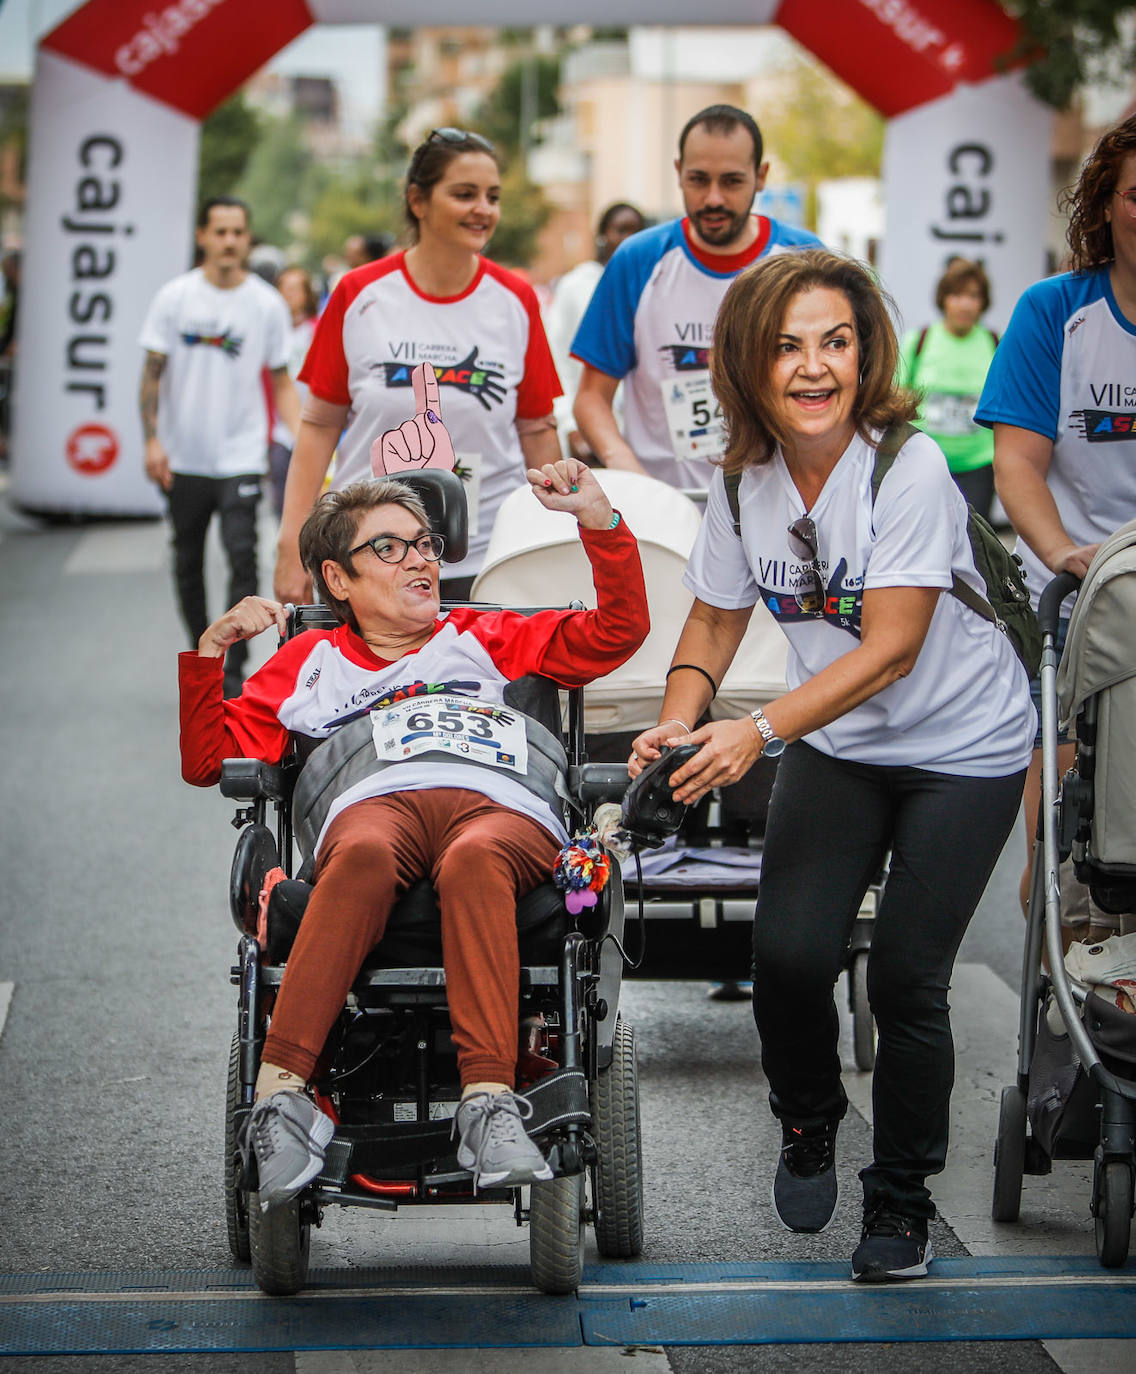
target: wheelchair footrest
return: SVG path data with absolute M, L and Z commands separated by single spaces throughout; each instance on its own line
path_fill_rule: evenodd
M 451 1138 L 452 1118 L 439 1121 L 339 1124 L 326 1152 L 325 1164 L 317 1183 L 342 1186 L 351 1174 L 361 1173 L 379 1176 L 428 1166 L 429 1173 L 457 1171 L 455 1142 Z M 585 1075 L 580 1069 L 557 1069 L 521 1095 L 531 1102 L 534 1114 L 525 1123 L 527 1133 L 536 1138 L 572 1125 L 587 1127 L 591 1121 Z

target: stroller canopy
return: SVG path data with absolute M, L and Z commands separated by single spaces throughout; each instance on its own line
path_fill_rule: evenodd
M 585 694 L 585 719 L 588 732 L 639 731 L 655 723 L 662 700 L 665 675 L 693 598 L 681 581 L 702 518 L 698 507 L 689 497 L 652 477 L 621 470 L 599 469 L 594 473 L 613 505 L 623 513 L 639 541 L 652 627 L 645 643 L 625 665 L 589 686 Z M 473 598 L 508 605 L 562 605 L 573 598 L 594 607 L 595 595 L 590 568 L 571 515 L 544 509 L 527 486 L 509 494 L 497 514 L 482 570 L 472 587 Z M 786 641 L 765 607 L 756 605 L 748 629 L 711 710 L 715 718 L 736 716 L 766 703 L 785 690 Z
M 1065 649 L 1057 676 L 1058 712 L 1063 729 L 1068 726 L 1088 698 L 1136 675 L 1136 520 L 1126 523 L 1101 545 L 1089 568 L 1073 606 Z

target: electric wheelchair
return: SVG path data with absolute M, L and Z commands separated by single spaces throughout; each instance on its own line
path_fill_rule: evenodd
M 328 1206 L 396 1209 L 417 1205 L 496 1203 L 511 1206 L 518 1225 L 529 1225 L 532 1281 L 545 1293 L 571 1293 L 581 1281 L 585 1222 L 592 1225 L 600 1256 L 633 1258 L 643 1246 L 643 1183 L 634 1031 L 617 1012 L 623 961 L 623 901 L 618 862 L 596 905 L 572 917 L 552 879 L 518 902 L 517 923 L 521 967 L 517 1088 L 533 1106 L 525 1128 L 545 1151 L 555 1177 L 531 1186 L 474 1191 L 472 1176 L 458 1165 L 451 1130 L 461 1090 L 448 1014 L 438 911 L 430 883 L 421 879 L 395 906 L 382 941 L 369 955 L 326 1042 L 310 1083 L 319 1105 L 336 1123 L 321 1174 L 292 1201 L 263 1213 L 258 1200 L 255 1155 L 241 1148 L 263 1044 L 278 987 L 311 890 L 308 864 L 296 870 L 291 795 L 304 758 L 298 741 L 292 755 L 275 766 L 246 758 L 225 760 L 219 790 L 239 805 L 233 823 L 240 831 L 231 871 L 230 910 L 241 937 L 231 979 L 238 989 L 238 1016 L 229 1063 L 224 1133 L 224 1202 L 229 1246 L 236 1261 L 250 1261 L 257 1283 L 266 1294 L 294 1294 L 307 1280 L 310 1232 Z M 581 689 L 566 692 L 547 679 L 530 677 L 513 684 L 513 702 L 564 737 L 569 764 L 565 779 L 570 831 L 588 823 L 598 803 L 620 799 L 628 783 L 626 766 L 586 763 Z M 452 473 L 421 471 L 409 477 L 453 557 L 465 551 L 465 503 L 461 483 Z M 328 607 L 290 607 L 288 635 L 336 623 Z

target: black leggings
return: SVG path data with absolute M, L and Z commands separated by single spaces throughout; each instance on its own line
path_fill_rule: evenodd
M 861 900 L 891 850 L 890 872 L 872 933 L 867 986 L 880 1037 L 873 1082 L 874 1159 L 861 1174 L 867 1203 L 883 1201 L 911 1217 L 930 1217 L 934 1211 L 924 1179 L 943 1170 L 955 1063 L 947 1000 L 956 951 L 1018 813 L 1025 775 L 978 778 L 836 760 L 799 741 L 788 748 L 778 768 L 767 825 L 754 934 L 754 1010 L 774 1115 L 791 1120 L 840 1119 L 848 1107 L 840 1076 L 838 1015 L 833 995 Z
M 221 478 L 175 473 L 167 498 L 172 535 L 173 568 L 180 609 L 193 648 L 210 622 L 206 607 L 204 556 L 207 531 L 214 513 L 219 514 L 221 542 L 228 560 L 230 572 L 227 609 L 257 590 L 257 513 L 261 491 L 261 480 L 256 474 Z M 249 653 L 248 643 L 242 640 L 227 651 L 225 673 L 240 674 Z

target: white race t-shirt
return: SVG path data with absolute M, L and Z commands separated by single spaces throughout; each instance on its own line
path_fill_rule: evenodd
M 623 378 L 624 438 L 648 474 L 679 488 L 706 488 L 714 471 L 713 461 L 726 451 L 722 415 L 710 387 L 709 352 L 715 319 L 728 288 L 742 270 L 766 255 L 821 245 L 814 235 L 760 215 L 755 241 L 738 255 L 709 254 L 695 245 L 686 219 L 674 220 L 631 236 L 620 245 L 605 268 L 572 343 L 572 354 L 612 378 Z
M 829 591 L 823 618 L 802 615 L 796 602 L 797 590 L 810 586 L 809 569 L 791 554 L 787 527 L 807 512 L 779 453 L 767 464 L 746 469 L 739 488 L 742 539 L 735 534 L 720 470 L 711 483 L 706 513 L 684 580 L 697 597 L 713 606 L 733 610 L 764 601 L 789 640 L 788 687 L 795 688 L 857 646 L 863 591 L 891 586 L 943 588 L 913 672 L 805 739 L 830 756 L 879 765 L 903 765 L 963 776 L 1005 776 L 1027 766 L 1037 728 L 1026 672 L 1008 638 L 947 591 L 955 573 L 984 595 L 967 536 L 965 504 L 934 441 L 922 434 L 911 437 L 881 484 L 874 510 L 870 491 L 875 450 L 856 436 L 841 457 L 809 514 L 817 527 L 819 560 Z
M 469 556 L 460 563 L 445 564 L 445 577 L 465 577 L 479 572 L 496 514 L 507 494 L 525 484 L 525 464 L 515 420 L 548 417 L 560 390 L 533 289 L 520 278 L 484 258 L 467 290 L 457 297 L 441 299 L 421 294 L 404 268 L 404 254 L 398 253 L 348 272 L 337 286 L 317 324 L 314 339 L 300 376 L 317 398 L 351 407 L 339 446 L 333 485 L 336 490 L 371 475 L 372 441 L 415 415 L 411 371 L 424 361 L 434 364 L 442 415 L 457 455 L 457 469 L 465 481 L 469 514 Z
M 280 294 L 254 273 L 248 273 L 240 285 L 226 290 L 211 285 L 199 267 L 170 281 L 159 290 L 151 304 L 138 339 L 143 348 L 168 358 L 161 382 L 157 432 L 174 472 L 217 477 L 264 473 L 267 469 L 268 409 L 262 381 L 262 370 L 282 368 L 288 362 L 291 318 Z
M 1019 300 L 988 373 L 976 417 L 980 424 L 1006 423 L 1051 438 L 1053 445 L 1046 481 L 1067 534 L 1078 546 L 1101 542 L 1136 515 L 1136 326 L 1121 313 L 1110 284 L 1107 266 L 1084 273 L 1068 273 L 1033 284 Z M 1035 608 L 1053 574 L 1021 538 L 1017 543 Z

